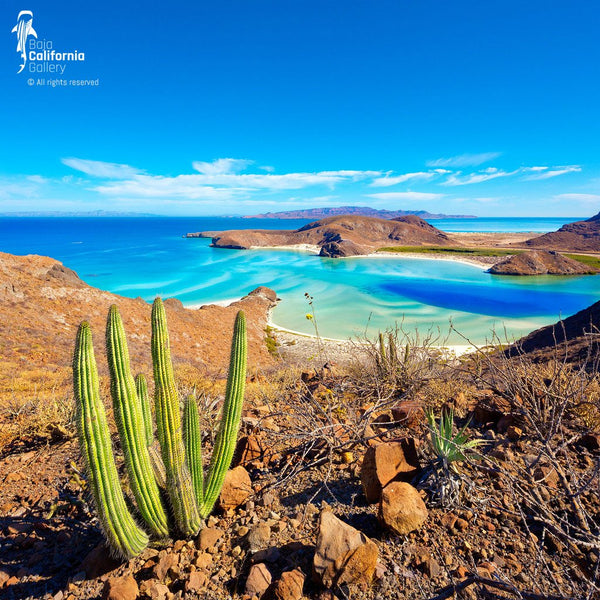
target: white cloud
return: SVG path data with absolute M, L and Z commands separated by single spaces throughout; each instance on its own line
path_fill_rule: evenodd
M 92 188 L 94 191 L 114 197 L 130 197 L 210 199 L 219 199 L 247 196 L 258 191 L 266 191 L 275 192 L 289 190 L 298 190 L 316 186 L 324 186 L 332 190 L 338 184 L 369 180 L 382 175 L 381 171 L 346 170 L 276 174 L 272 173 L 270 168 L 259 167 L 264 173 L 241 173 L 254 163 L 250 160 L 225 158 L 209 162 L 195 161 L 193 166 L 197 173 L 168 176 L 148 174 L 125 165 L 72 158 L 63 159 L 63 163 L 86 174 L 107 180 Z
M 412 180 L 419 179 L 429 180 L 439 174 L 439 171 L 446 172 L 445 170 L 435 170 L 437 171 L 419 172 L 407 173 L 396 176 L 386 176 L 374 179 L 370 185 L 376 187 L 388 187 Z
M 497 178 L 510 176 L 519 172 L 519 170 L 508 172 L 493 168 L 488 168 L 478 172 L 462 176 L 460 171 L 455 174 L 451 174 L 444 182 L 444 185 L 455 186 L 466 185 L 480 183 Z
M 388 192 L 369 194 L 366 196 L 380 200 L 390 200 L 413 201 L 425 201 L 438 200 L 444 197 L 444 194 L 417 192 L 407 192 Z
M 95 177 L 113 179 L 121 179 L 135 176 L 144 172 L 128 165 L 70 157 L 61 159 L 63 164 L 91 176 Z
M 247 169 L 254 161 L 243 159 L 221 158 L 210 162 L 196 161 L 192 163 L 193 168 L 200 173 L 206 175 L 217 175 L 238 173 Z
M 426 163 L 428 167 L 454 167 L 477 166 L 484 163 L 498 158 L 501 154 L 500 152 L 486 152 L 488 153 L 470 154 L 464 154 L 446 158 L 442 158 L 431 160 Z
M 537 172 L 525 178 L 527 180 L 540 180 L 547 179 L 569 173 L 575 172 L 579 172 L 583 169 L 578 165 L 570 165 L 570 166 L 547 168 L 549 167 L 532 167 L 528 169 Z
M 573 172 L 577 172 L 581 171 L 581 167 L 577 165 L 570 165 L 572 166 L 557 167 L 539 166 L 523 167 L 510 171 L 506 171 L 493 167 L 489 167 L 476 172 L 462 175 L 460 170 L 452 174 L 443 182 L 444 185 L 455 186 L 475 184 L 498 178 L 520 175 L 529 173 L 530 174 L 522 179 L 528 180 L 542 180 Z

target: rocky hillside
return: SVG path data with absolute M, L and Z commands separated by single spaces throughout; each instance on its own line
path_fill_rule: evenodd
M 150 349 L 150 305 L 140 298 L 134 299 L 122 297 L 92 287 L 83 282 L 76 273 L 52 258 L 40 256 L 16 256 L 0 253 L 0 391 L 7 393 L 11 389 L 15 373 L 21 369 L 70 367 L 75 336 L 80 321 L 87 320 L 91 323 L 101 373 L 106 371 L 103 348 L 106 317 L 110 304 L 117 304 L 124 320 L 133 367 L 147 371 L 151 368 Z M 195 310 L 185 309 L 179 300 L 170 299 L 165 302 L 174 360 L 184 362 L 209 371 L 221 371 L 227 366 L 233 321 L 237 310 L 243 309 L 248 317 L 251 366 L 270 364 L 271 360 L 263 341 L 268 311 L 275 303 L 275 292 L 266 288 L 259 288 L 228 308 L 212 305 Z
M 320 256 L 337 257 L 363 255 L 368 254 L 383 246 L 398 245 L 420 246 L 425 245 L 441 245 L 450 243 L 448 236 L 416 215 L 410 215 L 389 220 L 377 218 L 351 215 L 344 215 L 322 219 L 295 230 L 233 230 L 222 232 L 211 232 L 188 234 L 188 237 L 211 237 L 213 246 L 224 248 L 246 249 L 256 247 L 310 245 L 319 248 Z
M 510 356 L 522 353 L 534 355 L 538 360 L 543 360 L 566 356 L 569 361 L 580 364 L 585 361 L 597 362 L 600 345 L 600 301 L 572 316 L 553 324 L 537 329 L 521 339 L 513 346 L 506 351 Z
M 537 275 L 576 275 L 596 273 L 596 270 L 577 261 L 561 255 L 557 252 L 544 250 L 534 250 L 511 256 L 493 265 L 488 271 L 493 274 L 506 275 L 526 276 Z
M 560 229 L 526 241 L 523 245 L 529 247 L 542 248 L 563 251 L 590 252 L 600 252 L 600 212 L 598 214 L 586 220 L 565 224 Z

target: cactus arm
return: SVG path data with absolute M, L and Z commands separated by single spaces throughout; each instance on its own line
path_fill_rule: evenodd
M 111 392 L 115 419 L 118 429 L 132 491 L 141 515 L 153 535 L 160 538 L 168 537 L 167 517 L 152 468 L 148 451 L 146 434 L 142 413 L 129 363 L 129 354 L 123 324 L 117 308 L 114 304 L 110 309 L 107 322 L 106 334 L 107 356 L 110 374 Z
M 152 467 L 158 486 L 164 491 L 166 487 L 166 473 L 164 465 L 161 456 L 160 450 L 154 445 L 148 446 L 148 450 Z
M 177 526 L 184 535 L 188 536 L 196 534 L 202 524 L 195 499 L 191 478 L 186 466 L 178 399 L 171 360 L 168 333 L 164 306 L 160 298 L 155 299 L 152 310 L 152 334 L 151 343 L 155 384 L 155 408 L 158 437 L 166 473 L 167 489 Z
M 244 312 L 239 311 L 235 321 L 226 391 L 220 426 L 216 438 L 202 504 L 200 508 L 200 514 L 204 518 L 210 514 L 221 490 L 226 473 L 231 463 L 235 449 L 237 434 L 239 429 L 245 385 L 247 354 L 246 325 Z
M 195 398 L 191 395 L 186 398 L 184 409 L 184 438 L 187 464 L 191 475 L 195 495 L 198 506 L 202 505 L 204 494 L 204 482 L 202 456 L 202 440 L 199 422 L 199 417 L 197 404 Z
M 100 522 L 110 546 L 121 557 L 128 559 L 138 555 L 148 545 L 148 536 L 135 522 L 127 507 L 120 483 L 114 459 L 105 411 L 100 396 L 97 369 L 93 348 L 91 332 L 88 322 L 82 322 L 78 331 L 73 361 L 74 393 L 77 405 L 77 422 L 81 449 L 87 468 L 90 485 Z
M 148 394 L 147 384 L 145 376 L 141 373 L 137 375 L 135 381 L 137 394 L 142 413 L 146 438 L 146 444 L 149 448 L 154 440 L 154 434 L 153 429 L 152 416 Z

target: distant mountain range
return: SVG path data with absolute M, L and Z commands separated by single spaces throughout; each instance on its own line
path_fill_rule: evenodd
M 0 217 L 85 217 L 156 217 L 160 215 L 148 213 L 126 212 L 98 210 L 94 211 L 81 212 L 75 211 L 70 212 L 58 211 L 50 211 L 6 212 L 0 213 Z
M 344 206 L 340 207 L 327 207 L 288 211 L 273 212 L 242 217 L 244 218 L 297 219 L 309 219 L 314 220 L 321 219 L 333 216 L 348 215 L 353 215 L 375 217 L 386 219 L 392 219 L 404 216 L 415 215 L 425 219 L 472 218 L 477 218 L 473 215 L 452 215 L 431 213 L 423 210 L 413 211 L 398 210 L 394 211 L 383 209 L 375 209 L 370 207 L 356 206 Z

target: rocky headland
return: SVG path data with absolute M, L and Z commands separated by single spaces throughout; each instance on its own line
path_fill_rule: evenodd
M 450 243 L 449 236 L 417 216 L 411 215 L 390 219 L 384 219 L 354 215 L 343 215 L 318 220 L 296 230 L 233 230 L 221 232 L 203 232 L 187 234 L 187 237 L 212 237 L 212 246 L 222 248 L 245 249 L 261 247 L 300 246 L 314 246 L 321 256 L 336 257 L 367 255 L 384 246 L 397 245 L 409 246 L 446 245 Z

